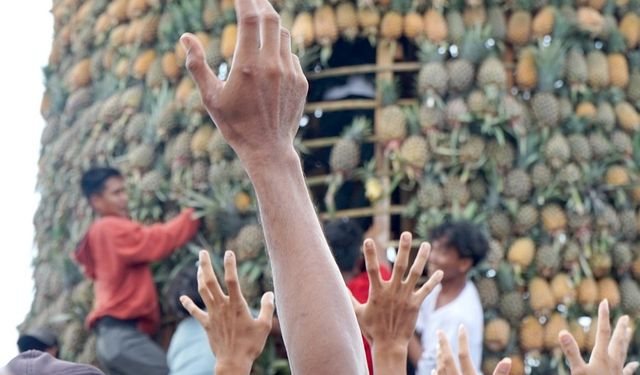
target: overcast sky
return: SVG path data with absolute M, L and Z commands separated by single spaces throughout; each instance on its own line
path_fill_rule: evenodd
M 34 191 L 36 180 L 40 133 L 45 123 L 38 111 L 44 88 L 43 84 L 42 67 L 46 64 L 52 40 L 52 17 L 50 13 L 51 1 L 0 1 L 0 44 L 4 49 L 0 59 L 0 229 L 2 244 L 0 251 L 0 295 L 2 299 L 0 311 L 0 367 L 17 354 L 16 342 L 17 338 L 16 326 L 22 321 L 30 306 L 32 295 L 32 286 L 30 265 L 33 252 L 33 230 L 32 219 L 39 199 Z

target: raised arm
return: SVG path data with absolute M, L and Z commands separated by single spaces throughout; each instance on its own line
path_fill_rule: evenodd
M 382 280 L 380 273 L 380 265 L 376 254 L 375 243 L 370 238 L 364 241 L 364 251 L 366 266 L 370 282 L 369 298 L 365 304 L 361 304 L 352 297 L 352 302 L 363 334 L 371 344 L 373 356 L 374 372 L 379 375 L 396 375 L 406 373 L 407 350 L 415 328 L 418 313 L 420 306 L 428 294 L 441 280 L 443 275 L 442 271 L 435 272 L 426 283 L 415 291 L 416 284 L 425 267 L 430 250 L 430 245 L 423 242 L 406 279 L 404 275 L 408 267 L 411 244 L 411 234 L 405 231 L 401 236 L 397 259 L 393 269 L 391 279 L 387 281 Z
M 196 38 L 188 34 L 181 38 L 187 50 L 187 66 L 199 89 L 205 105 L 222 134 L 240 158 L 254 186 L 260 207 L 260 213 L 273 273 L 277 307 L 283 336 L 293 373 L 302 374 L 332 373 L 353 375 L 366 373 L 364 349 L 348 294 L 324 237 L 305 184 L 301 163 L 293 147 L 293 141 L 303 111 L 308 85 L 297 57 L 291 53 L 289 32 L 281 27 L 279 17 L 267 0 L 236 0 L 236 12 L 238 20 L 238 40 L 228 81 L 220 81 L 206 64 L 202 47 Z
M 454 358 L 453 351 L 445 333 L 441 329 L 437 332 L 439 348 L 437 355 L 437 360 L 436 375 L 477 375 L 470 352 L 466 329 L 461 325 L 458 331 L 458 360 L 457 365 Z M 511 367 L 511 360 L 508 358 L 503 358 L 497 365 L 492 375 L 509 375 Z

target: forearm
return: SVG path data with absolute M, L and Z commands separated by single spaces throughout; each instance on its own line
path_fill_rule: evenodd
M 394 346 L 386 345 L 376 345 L 374 342 L 372 349 L 374 373 L 377 375 L 393 375 L 406 374 L 407 362 L 407 347 L 395 345 Z
M 342 278 L 330 252 L 306 187 L 299 159 L 292 148 L 289 154 L 275 156 L 279 162 L 264 160 L 246 167 L 254 185 L 260 208 L 265 237 L 273 271 L 276 300 L 283 337 L 287 346 L 293 373 L 306 374 L 316 373 L 349 374 L 361 374 L 365 371 L 364 352 L 358 325 Z
M 410 339 L 408 347 L 408 357 L 413 366 L 416 367 L 422 354 L 422 347 L 417 336 L 415 335 Z

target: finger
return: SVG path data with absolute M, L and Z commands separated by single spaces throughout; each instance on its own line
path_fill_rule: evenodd
M 226 250 L 224 257 L 225 283 L 226 284 L 229 296 L 231 302 L 236 303 L 243 302 L 245 301 L 239 284 L 237 270 L 235 254 L 231 250 Z
M 201 250 L 199 254 L 198 283 L 198 289 L 204 300 L 203 292 L 206 291 L 210 296 L 212 300 L 222 301 L 224 296 L 224 295 L 213 270 L 209 254 L 206 250 Z M 207 305 L 207 309 L 209 309 L 210 305 Z
M 400 238 L 398 252 L 396 260 L 394 264 L 391 279 L 393 284 L 400 284 L 408 267 L 409 255 L 411 248 L 412 235 L 408 232 L 403 232 Z
M 268 325 L 270 331 L 272 324 L 273 320 L 273 316 L 275 308 L 274 300 L 274 296 L 273 292 L 269 291 L 264 294 L 261 299 L 261 306 L 259 314 L 257 320 L 264 323 Z
M 574 338 L 569 332 L 565 330 L 561 330 L 559 334 L 559 340 L 561 348 L 569 364 L 570 368 L 572 372 L 579 373 L 576 371 L 586 364 L 585 363 L 580 354 L 579 348 Z
M 593 357 L 605 360 L 608 354 L 608 347 L 611 334 L 611 328 L 609 318 L 609 307 L 608 302 L 605 298 L 600 304 L 598 310 L 598 317 L 595 344 L 592 353 Z
M 294 68 L 296 79 L 296 94 L 302 97 L 307 97 L 309 85 L 306 77 L 303 70 L 298 56 L 294 54 L 291 54 L 291 57 Z M 302 117 L 305 107 L 305 101 L 301 101 L 299 109 L 298 107 L 297 120 L 298 120 Z
M 495 369 L 493 373 L 493 375 L 507 375 L 510 373 L 511 369 L 511 359 L 509 358 L 503 358 L 498 364 Z
M 457 368 L 453 357 L 453 353 L 446 336 L 443 331 L 439 330 L 438 329 L 437 334 L 439 347 L 440 349 L 441 357 L 439 360 L 442 364 L 447 373 L 457 373 Z
M 207 327 L 208 323 L 208 314 L 202 310 L 194 303 L 192 299 L 185 295 L 184 295 L 179 298 L 182 305 L 189 313 L 193 317 L 204 327 Z
M 614 368 L 622 368 L 627 355 L 627 352 L 630 336 L 627 331 L 628 329 L 629 317 L 625 315 L 619 318 L 612 335 L 611 340 L 608 346 L 608 355 L 614 363 Z
M 352 306 L 357 317 L 358 317 L 361 311 L 364 307 L 364 304 L 361 304 L 355 297 L 351 292 L 352 291 L 348 290 Z
M 194 80 L 199 90 L 204 103 L 208 106 L 215 101 L 222 86 L 222 82 L 217 77 L 206 62 L 204 49 L 198 38 L 188 32 L 181 36 L 180 40 L 187 53 L 186 62 L 186 66 Z
M 382 283 L 382 281 L 379 270 L 379 264 L 376 253 L 374 241 L 371 239 L 366 239 L 364 242 L 364 249 L 365 263 L 368 275 L 370 282 L 370 291 L 369 296 L 373 290 L 379 289 Z
M 280 48 L 280 30 L 281 28 L 280 17 L 268 0 L 255 0 L 257 10 L 260 17 L 260 39 L 261 45 L 260 49 L 263 54 L 274 57 L 273 61 L 278 61 L 274 58 L 279 54 Z
M 293 59 L 291 57 L 292 52 L 291 51 L 291 40 L 290 33 L 287 29 L 283 27 L 280 31 L 280 58 L 284 67 L 287 72 L 291 72 L 294 71 Z
M 238 26 L 238 37 L 234 54 L 234 61 L 251 61 L 255 59 L 258 53 L 260 40 L 260 21 L 257 8 L 253 0 L 235 0 L 235 7 Z M 240 57 L 237 60 L 235 57 Z
M 429 243 L 423 242 L 420 247 L 413 264 L 410 270 L 406 283 L 413 289 L 421 275 L 423 274 L 425 266 L 429 256 L 431 247 Z
M 464 325 L 460 325 L 458 332 L 458 357 L 460 365 L 461 370 L 463 374 L 475 374 L 475 367 L 472 361 L 471 356 L 469 351 L 469 347 L 467 333 Z
M 429 294 L 441 281 L 443 277 L 443 273 L 441 270 L 437 270 L 428 280 L 426 283 L 421 286 L 415 294 L 418 298 L 418 302 L 421 303 Z
M 633 375 L 640 365 L 638 362 L 634 361 L 627 364 L 623 369 L 623 375 Z

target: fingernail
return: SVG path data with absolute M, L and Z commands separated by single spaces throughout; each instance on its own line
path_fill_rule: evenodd
M 436 280 L 441 281 L 443 277 L 444 274 L 442 270 L 437 270 L 434 275 L 435 275 L 436 279 Z
M 182 46 L 187 53 L 189 52 L 190 46 L 189 41 L 187 37 L 186 38 L 184 33 L 180 38 L 180 41 Z
M 270 291 L 266 293 L 267 297 L 267 300 L 271 303 L 273 303 L 275 298 L 274 293 Z
M 224 257 L 226 258 L 224 259 L 228 259 L 231 258 L 232 254 L 232 251 L 230 250 L 226 250 L 225 253 Z
M 370 249 L 373 247 L 373 240 L 371 239 L 366 239 L 365 242 L 365 248 Z
M 409 232 L 403 232 L 401 236 L 401 240 L 405 243 L 409 242 L 411 236 Z
M 571 339 L 568 332 L 565 330 L 561 330 L 559 334 L 560 338 L 560 342 L 564 345 L 568 345 L 571 343 Z

